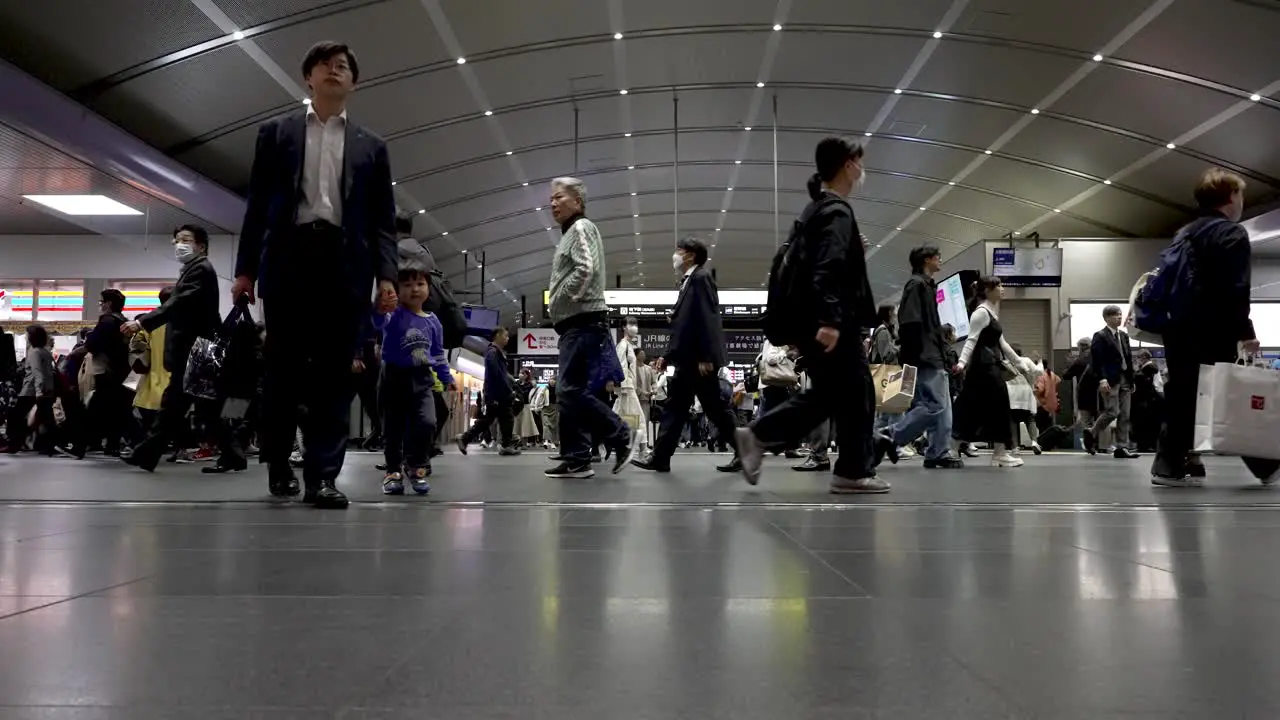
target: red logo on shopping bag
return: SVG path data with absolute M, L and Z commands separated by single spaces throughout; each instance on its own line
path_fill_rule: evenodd
M 1253 410 L 1265 410 L 1265 398 L 1262 396 L 1258 396 L 1254 395 L 1256 396 L 1251 396 L 1251 406 Z

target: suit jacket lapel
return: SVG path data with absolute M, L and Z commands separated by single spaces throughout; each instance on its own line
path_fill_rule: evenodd
M 306 144 L 306 123 L 307 115 L 305 111 L 293 115 L 290 119 L 288 125 L 288 131 L 293 141 L 293 146 L 296 156 L 290 159 L 293 165 L 293 189 L 300 196 L 302 192 L 302 179 L 305 162 Z
M 363 132 L 348 120 L 345 125 L 345 135 L 343 151 L 342 190 L 343 203 L 345 207 L 349 199 L 354 180 L 354 162 L 359 156 L 359 143 L 363 137 Z

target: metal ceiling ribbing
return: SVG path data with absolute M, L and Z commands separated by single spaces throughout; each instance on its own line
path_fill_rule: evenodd
M 267 63 L 295 76 L 302 51 L 315 39 L 340 37 L 360 52 L 363 83 L 352 104 L 352 115 L 389 140 L 401 205 L 424 211 L 416 229 L 448 269 L 460 270 L 464 251 L 488 251 L 488 273 L 501 298 L 540 297 L 555 235 L 546 209 L 547 179 L 575 172 L 586 179 L 606 241 L 610 267 L 628 285 L 662 286 L 671 239 L 677 231 L 707 234 L 722 287 L 758 285 L 776 240 L 775 205 L 784 222 L 800 209 L 814 143 L 825 133 L 859 134 L 868 146 L 869 183 L 854 206 L 873 245 L 871 269 L 877 297 L 888 295 L 903 279 L 902 257 L 912 244 L 935 242 L 948 257 L 985 237 L 1036 230 L 1043 236 L 1160 236 L 1187 219 L 1194 175 L 1212 163 L 1236 169 L 1250 179 L 1249 201 L 1262 204 L 1280 196 L 1280 113 L 1270 49 L 1280 14 L 1262 5 L 1234 0 L 925 0 L 899 4 L 865 0 L 749 0 L 690 3 L 673 0 L 477 4 L 463 0 L 267 0 L 185 0 L 194 12 L 102 19 L 107 50 L 121 37 L 146 34 L 145 53 L 77 49 L 81 72 L 68 72 L 53 8 L 76 14 L 88 0 L 51 0 L 40 13 L 0 8 L 0 41 L 23 37 L 21 52 L 1 43 L 13 61 L 233 189 L 245 186 L 255 124 L 298 106 Z M 166 108 L 176 90 L 207 82 L 210 91 L 185 95 L 181 112 Z M 774 194 L 773 102 L 776 97 L 778 195 Z M 1193 38 L 1233 38 L 1230 54 Z M 217 87 L 238 89 L 235 100 L 220 98 Z

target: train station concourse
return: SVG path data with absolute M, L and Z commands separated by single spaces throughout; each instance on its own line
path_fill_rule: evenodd
M 784 719 L 1271 720 L 1280 714 L 1280 199 L 1280 6 L 1272 0 L 115 0 L 0 1 L 0 720 Z

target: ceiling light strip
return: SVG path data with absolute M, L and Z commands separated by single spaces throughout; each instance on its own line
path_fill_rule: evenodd
M 623 154 L 628 165 L 632 167 L 635 163 L 635 143 L 631 138 L 633 131 L 632 105 L 630 96 L 621 96 L 618 106 L 618 118 L 619 126 L 624 133 Z M 633 216 L 632 230 L 635 252 L 641 252 L 642 248 L 641 224 L 637 218 L 640 211 L 637 197 L 638 185 L 635 173 L 626 173 L 626 181 L 628 186 L 630 211 Z M 618 87 L 629 87 L 629 77 L 626 50 L 627 43 L 615 42 L 611 44 L 616 76 Z M 607 7 L 610 26 L 616 30 L 614 38 L 619 41 L 625 32 L 626 21 L 621 0 L 608 0 Z
M 293 98 L 300 101 L 310 93 L 294 79 L 293 75 L 285 71 L 269 56 L 261 48 L 256 41 L 249 39 L 241 39 L 234 44 L 265 72 Z M 190 0 L 193 5 L 222 31 L 229 35 L 238 32 L 244 33 L 231 18 L 212 0 Z

